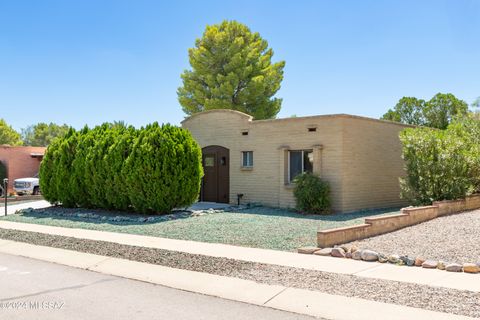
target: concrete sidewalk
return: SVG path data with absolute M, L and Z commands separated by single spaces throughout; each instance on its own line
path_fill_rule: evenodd
M 0 253 L 17 255 L 61 264 L 126 278 L 138 280 L 184 290 L 252 304 L 287 311 L 329 319 L 348 320 L 366 320 L 387 319 L 391 320 L 416 319 L 457 320 L 473 318 L 409 307 L 335 295 L 319 292 L 273 285 L 260 284 L 252 281 L 172 268 L 126 260 L 48 247 L 38 246 L 12 241 L 0 240 Z
M 188 241 L 146 236 L 80 229 L 66 228 L 4 221 L 0 221 L 0 228 L 36 232 L 85 239 L 118 243 L 126 245 L 139 246 L 218 257 L 298 268 L 353 275 L 361 277 L 389 280 L 471 291 L 480 292 L 480 276 L 466 273 L 455 273 L 438 270 L 425 269 L 417 267 L 405 267 L 379 263 L 301 254 L 271 250 L 241 247 L 229 245 Z
M 7 215 L 9 215 L 13 214 L 18 210 L 29 208 L 38 209 L 49 207 L 52 205 L 47 201 L 43 200 L 38 200 L 40 201 L 33 201 L 17 204 L 14 203 L 16 202 L 7 203 Z M 0 216 L 5 216 L 5 214 L 4 207 L 0 207 Z

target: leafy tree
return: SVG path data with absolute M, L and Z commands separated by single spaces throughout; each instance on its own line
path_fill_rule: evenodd
M 479 108 L 480 110 L 480 97 L 479 97 L 471 104 L 472 108 L 478 109 L 477 110 L 476 109 L 477 113 Z
M 456 116 L 460 116 L 464 115 L 468 113 L 468 104 L 464 101 L 457 98 L 452 94 L 448 93 L 448 94 L 437 93 L 431 100 L 427 102 L 424 113 L 426 120 L 426 126 L 442 129 L 446 129 L 447 127 Z
M 425 105 L 425 101 L 414 97 L 402 97 L 393 109 L 389 109 L 386 114 L 382 115 L 382 119 L 387 120 L 399 122 L 407 124 L 418 125 L 425 125 L 424 113 Z
M 424 100 L 411 97 L 404 97 L 400 99 L 393 109 L 389 109 L 382 117 L 382 119 L 404 123 L 441 129 L 446 129 L 455 117 L 465 115 L 468 113 L 468 106 L 466 102 L 456 98 L 452 93 L 437 93 L 433 98 L 426 102 Z
M 6 144 L 7 145 L 17 146 L 18 145 L 22 145 L 22 142 L 20 134 L 16 131 L 9 125 L 7 124 L 5 120 L 0 118 L 0 145 Z
M 25 129 L 22 129 L 22 137 L 25 145 L 34 146 L 48 146 L 55 138 L 59 137 L 63 137 L 67 132 L 70 128 L 65 124 L 60 126 L 54 123 L 38 123 L 38 124 L 30 126 Z
M 258 33 L 252 33 L 248 27 L 236 21 L 224 21 L 220 24 L 207 26 L 201 39 L 196 39 L 195 48 L 189 49 L 189 60 L 192 70 L 185 70 L 181 77 L 184 85 L 177 90 L 178 98 L 184 112 L 189 115 L 199 112 L 212 109 L 234 109 L 251 115 L 256 119 L 263 119 L 274 118 L 281 108 L 282 99 L 272 98 L 280 88 L 280 84 L 283 78 L 284 61 L 272 63 L 273 50 L 269 48 L 266 40 L 262 39 Z

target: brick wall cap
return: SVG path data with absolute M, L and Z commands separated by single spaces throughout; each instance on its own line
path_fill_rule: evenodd
M 433 204 L 434 205 L 454 203 L 460 203 L 466 201 L 466 199 L 458 199 L 456 200 L 448 200 L 434 201 Z
M 372 225 L 368 224 L 364 223 L 365 224 L 361 224 L 350 226 L 336 228 L 323 230 L 318 231 L 319 234 L 328 234 L 340 232 L 347 230 L 361 229 L 366 227 L 370 227 Z
M 382 216 L 376 217 L 369 217 L 365 218 L 365 223 L 367 223 L 384 220 L 394 219 L 404 217 L 409 215 L 404 213 L 398 213 L 400 214 L 395 214 Z
M 238 115 L 248 120 L 248 121 L 252 121 L 253 117 L 252 116 L 242 112 L 234 110 L 226 109 L 212 109 L 214 110 L 209 110 L 197 113 L 194 114 L 186 118 L 182 121 L 181 120 L 181 124 L 183 124 L 191 120 L 191 119 L 206 115 L 213 113 L 229 113 Z
M 409 212 L 412 211 L 416 211 L 430 209 L 438 209 L 438 206 L 436 205 L 431 205 L 429 206 L 411 207 L 402 208 L 401 210 L 402 212 L 405 211 Z
M 268 122 L 280 122 L 287 121 L 291 122 L 300 121 L 307 119 L 332 118 L 347 118 L 359 120 L 370 121 L 392 125 L 400 126 L 407 128 L 415 128 L 419 126 L 405 124 L 401 123 L 387 120 L 371 118 L 362 116 L 346 114 L 332 114 L 318 115 L 299 117 L 279 118 L 273 119 L 253 120 L 252 116 L 242 112 L 234 110 L 226 109 L 214 109 L 196 113 L 184 119 L 180 124 L 184 124 L 194 118 L 212 113 L 230 113 L 239 115 L 250 121 L 254 124 L 258 124 Z

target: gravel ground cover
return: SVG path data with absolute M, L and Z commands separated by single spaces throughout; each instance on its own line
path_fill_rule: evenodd
M 393 232 L 378 236 L 350 243 L 362 249 L 369 249 L 389 255 L 392 254 L 407 255 L 411 257 L 422 257 L 426 259 L 441 260 L 446 262 L 467 263 L 467 262 L 474 263 L 480 262 L 480 210 L 476 210 L 467 212 L 441 217 Z
M 319 291 L 340 295 L 427 309 L 431 310 L 475 317 L 480 317 L 480 293 L 390 281 L 374 279 L 295 268 L 241 261 L 237 260 L 199 255 L 149 248 L 130 246 L 107 242 L 87 240 L 22 231 L 0 229 L 0 238 L 5 239 L 90 253 L 138 261 L 171 267 L 251 280 L 262 283 L 273 284 Z M 341 308 L 349 306 L 337 306 Z
M 230 244 L 235 245 L 289 251 L 293 251 L 302 246 L 311 245 L 316 245 L 316 233 L 318 229 L 327 229 L 362 223 L 366 216 L 398 213 L 398 210 L 380 210 L 360 212 L 348 214 L 337 214 L 325 216 L 315 215 L 302 215 L 289 210 L 264 207 L 257 207 L 231 212 L 217 212 L 194 216 L 179 214 L 166 215 L 162 217 L 163 221 L 145 222 L 94 220 L 84 219 L 72 216 L 58 216 L 60 210 L 62 215 L 77 212 L 106 216 L 118 215 L 129 216 L 124 213 L 96 210 L 74 209 L 67 209 L 59 207 L 53 207 L 46 209 L 31 210 L 27 213 L 7 216 L 0 219 L 12 221 L 75 228 L 79 228 L 136 234 L 195 241 Z M 133 215 L 141 218 L 141 215 Z M 149 216 L 144 216 L 146 220 Z

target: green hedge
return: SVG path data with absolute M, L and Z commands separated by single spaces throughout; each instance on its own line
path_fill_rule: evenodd
M 69 207 L 78 207 L 129 210 L 145 213 L 167 213 L 176 207 L 188 206 L 195 201 L 199 193 L 201 177 L 203 173 L 201 163 L 201 150 L 188 131 L 174 126 L 155 123 L 138 130 L 130 126 L 108 123 L 91 129 L 86 127 L 79 131 L 72 129 L 61 139 L 57 139 L 48 147 L 40 168 L 40 181 L 42 193 L 47 201 Z
M 331 203 L 330 196 L 330 189 L 328 183 L 322 180 L 317 176 L 309 173 L 304 173 L 297 176 L 294 181 L 295 185 L 294 190 L 294 194 L 296 201 L 297 210 L 307 213 L 318 214 L 326 214 L 330 213 L 330 207 Z
M 434 201 L 460 199 L 480 190 L 480 122 L 472 117 L 465 117 L 454 122 L 445 130 L 438 130 L 423 128 L 410 128 L 401 132 L 400 139 L 403 145 L 403 159 L 405 160 L 406 176 L 400 180 L 402 198 L 408 199 L 413 205 L 430 204 Z

